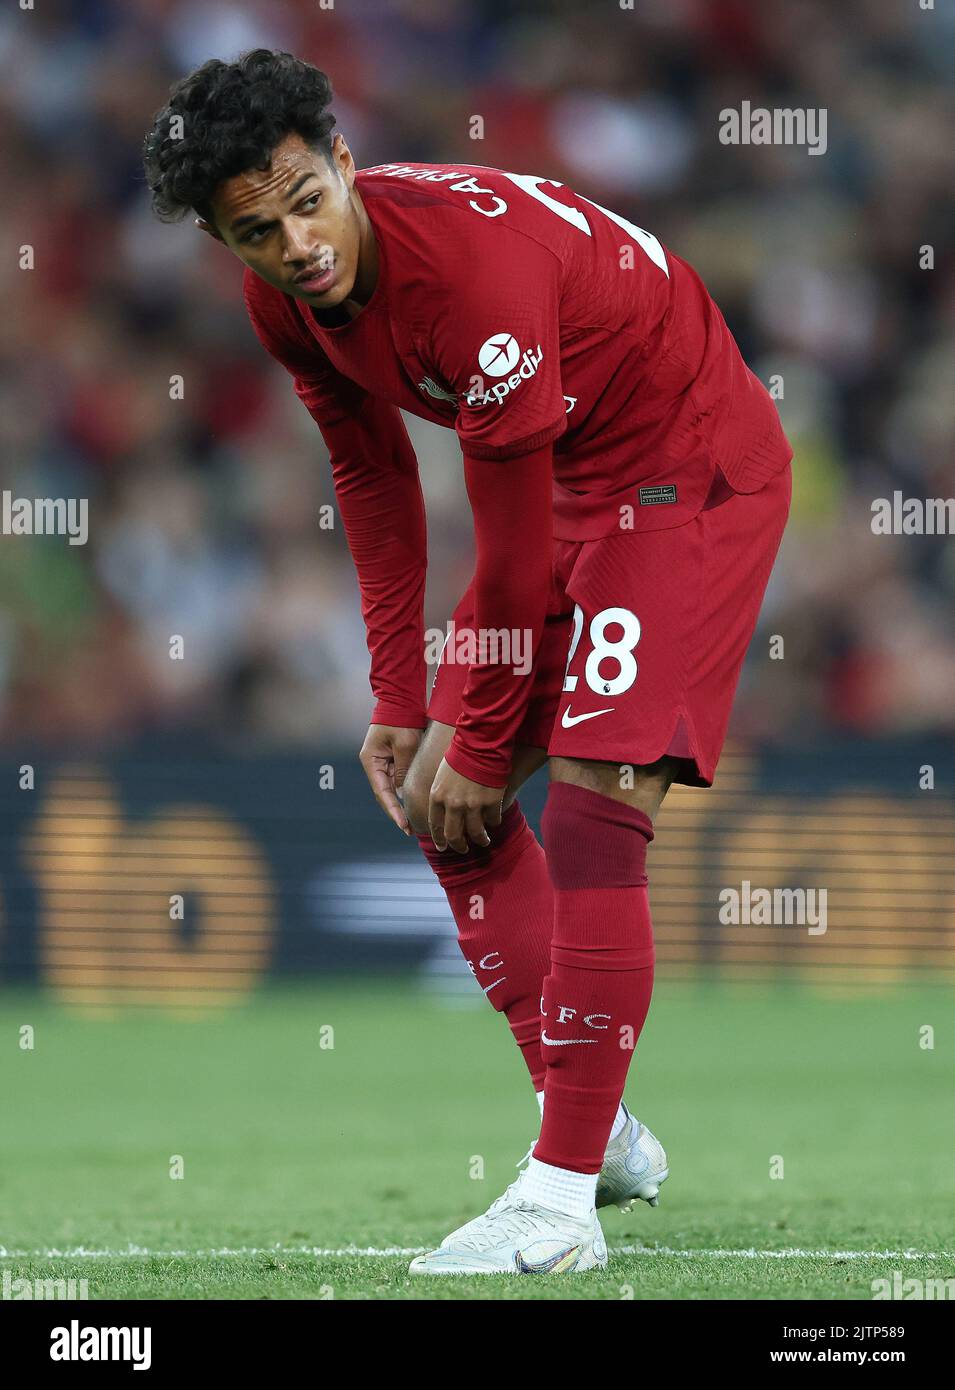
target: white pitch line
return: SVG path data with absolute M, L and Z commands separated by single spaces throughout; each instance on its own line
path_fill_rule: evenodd
M 404 1258 L 427 1252 L 434 1247 L 310 1247 L 306 1246 L 230 1247 L 202 1249 L 157 1249 L 131 1245 L 124 1249 L 52 1248 L 29 1250 L 10 1250 L 0 1246 L 0 1259 L 31 1258 L 62 1259 L 102 1259 L 139 1257 L 168 1258 L 224 1258 L 258 1256 L 299 1255 L 328 1258 Z M 740 1248 L 682 1248 L 666 1246 L 646 1247 L 632 1244 L 608 1247 L 611 1254 L 663 1257 L 763 1259 L 822 1259 L 845 1260 L 880 1259 L 914 1260 L 919 1259 L 955 1259 L 955 1251 L 885 1250 L 838 1250 L 789 1248 L 777 1249 Z
M 728 1248 L 700 1249 L 660 1246 L 648 1248 L 637 1245 L 626 1245 L 615 1247 L 609 1247 L 612 1253 L 623 1254 L 696 1257 L 701 1258 L 723 1258 L 727 1257 L 753 1259 L 765 1258 L 778 1259 L 801 1258 L 846 1260 L 857 1259 L 890 1258 L 905 1260 L 928 1259 L 955 1259 L 955 1252 L 945 1251 L 938 1252 L 911 1250 L 815 1250 L 795 1248 L 786 1248 L 779 1250 L 754 1248 L 732 1249 Z

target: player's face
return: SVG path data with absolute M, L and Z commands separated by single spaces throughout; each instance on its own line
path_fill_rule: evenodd
M 225 243 L 245 264 L 274 287 L 323 309 L 334 308 L 350 296 L 358 273 L 361 225 L 357 193 L 353 193 L 355 165 L 342 136 L 335 136 L 331 164 L 322 153 L 309 148 L 298 134 L 290 134 L 274 149 L 268 170 L 249 170 L 220 184 L 212 204 L 215 226 L 204 226 Z

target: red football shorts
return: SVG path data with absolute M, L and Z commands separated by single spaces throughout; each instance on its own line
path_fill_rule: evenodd
M 593 541 L 554 540 L 553 581 L 543 638 L 531 674 L 531 698 L 516 742 L 547 749 L 548 755 L 646 766 L 666 755 L 688 760 L 675 781 L 710 786 L 722 748 L 739 677 L 788 516 L 792 482 L 789 465 L 756 493 L 724 495 L 679 528 L 621 533 Z M 428 709 L 429 719 L 454 726 L 468 669 L 465 661 L 439 665 Z M 473 583 L 453 611 L 455 631 L 473 628 Z

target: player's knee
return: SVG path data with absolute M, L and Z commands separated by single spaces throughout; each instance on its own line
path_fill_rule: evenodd
M 668 790 L 680 770 L 681 760 L 669 756 L 665 756 L 651 765 L 615 764 L 578 759 L 552 758 L 552 779 L 556 782 L 563 782 L 595 792 L 643 812 L 652 820 L 656 817 Z
M 595 788 L 558 780 L 551 783 L 541 821 L 542 835 L 550 878 L 556 890 L 639 887 L 646 885 L 646 854 L 648 843 L 654 838 L 652 820 L 644 811 L 617 798 L 609 797 Z
M 408 772 L 401 790 L 401 795 L 404 809 L 413 830 L 418 835 L 429 835 L 429 810 L 430 794 L 433 778 L 428 778 L 413 767 Z
M 426 739 L 413 760 L 401 789 L 401 799 L 412 828 L 417 835 L 430 835 L 429 814 L 431 790 L 436 774 L 450 741 L 454 729 L 439 726 L 441 734 L 440 739 Z M 502 814 L 508 812 L 513 805 L 520 789 L 529 777 L 548 760 L 544 749 L 519 746 L 516 752 L 511 775 L 503 794 Z
M 431 791 L 438 768 L 454 733 L 453 727 L 433 722 L 429 727 L 409 767 L 400 790 L 401 799 L 413 831 L 418 835 L 430 835 L 429 810 Z

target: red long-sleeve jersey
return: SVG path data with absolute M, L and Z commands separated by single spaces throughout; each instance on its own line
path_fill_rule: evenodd
M 549 589 L 552 536 L 573 540 L 682 525 L 702 508 L 719 468 L 734 491 L 756 491 L 792 456 L 770 396 L 745 365 L 718 309 L 693 269 L 642 229 L 556 182 L 477 166 L 387 165 L 357 172 L 356 182 L 379 245 L 379 278 L 370 300 L 354 319 L 336 328 L 320 324 L 307 303 L 285 295 L 247 270 L 244 298 L 261 343 L 293 374 L 295 390 L 316 421 L 329 450 L 337 499 L 359 580 L 370 655 L 374 721 L 421 728 L 426 722 L 422 610 L 427 556 L 425 518 L 416 464 L 400 408 L 458 431 L 477 548 L 475 628 L 529 632 L 533 651 L 541 638 Z M 531 685 L 509 665 L 475 662 L 470 670 L 448 763 L 463 775 L 490 786 L 503 786 Z

